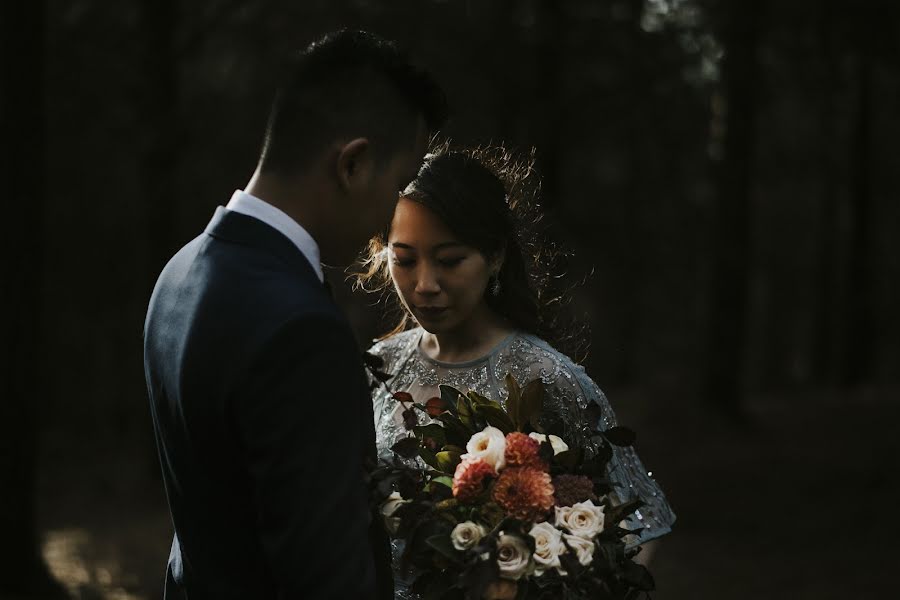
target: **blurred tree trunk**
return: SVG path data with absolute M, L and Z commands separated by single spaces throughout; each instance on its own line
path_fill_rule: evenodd
M 0 597 L 61 598 L 66 596 L 50 575 L 43 561 L 36 519 L 36 467 L 39 406 L 44 402 L 46 391 L 41 384 L 47 375 L 43 357 L 42 302 L 44 227 L 45 125 L 44 82 L 46 18 L 44 2 L 4 2 L 0 14 L 0 41 L 2 68 L 0 79 L 0 115 L 3 141 L 2 174 L 5 195 L 4 218 L 7 224 L 2 235 L 3 272 L 2 303 L 6 311 L 2 332 L 0 424 L 0 591 Z
M 155 282 L 164 265 L 176 250 L 177 238 L 177 203 L 180 197 L 176 185 L 176 170 L 178 163 L 178 123 L 176 54 L 179 50 L 175 42 L 176 0 L 140 0 L 141 20 L 138 25 L 140 70 L 142 84 L 137 105 L 141 118 L 142 143 L 138 174 L 141 196 L 139 205 L 144 216 L 145 229 L 140 242 L 144 266 L 141 270 L 143 276 L 134 282 L 134 310 L 129 312 L 129 320 L 135 329 L 125 329 L 116 341 L 123 354 L 120 387 L 127 389 L 136 376 L 143 379 L 143 365 L 142 345 L 135 342 L 133 331 L 142 331 L 144 315 Z M 145 468 L 153 477 L 161 477 L 155 443 L 147 438 Z M 179 48 L 182 55 L 201 46 L 205 33 L 197 33 Z M 145 425 L 142 435 L 150 434 L 151 429 Z
M 849 271 L 846 278 L 848 284 L 847 297 L 843 319 L 844 332 L 842 348 L 843 354 L 840 369 L 840 382 L 845 385 L 858 385 L 868 376 L 874 355 L 873 299 L 872 292 L 874 255 L 871 250 L 871 221 L 873 197 L 871 183 L 871 167 L 872 89 L 873 83 L 872 58 L 869 50 L 870 40 L 862 39 L 857 62 L 857 92 L 851 162 L 851 200 L 848 213 L 849 254 L 846 264 Z
M 162 268 L 177 248 L 177 209 L 178 191 L 175 187 L 178 158 L 178 103 L 175 46 L 176 0 L 141 0 L 143 37 L 142 70 L 145 83 L 143 90 L 141 109 L 146 137 L 141 166 L 141 186 L 144 196 L 143 206 L 147 213 L 148 267 L 146 271 L 151 278 L 151 288 Z M 150 289 L 145 289 L 148 299 Z
M 641 242 L 641 207 L 645 199 L 642 192 L 645 184 L 646 160 L 642 141 L 648 139 L 645 127 L 653 108 L 646 100 L 648 92 L 645 82 L 648 78 L 644 65 L 644 54 L 634 51 L 621 59 L 627 61 L 625 77 L 625 88 L 632 103 L 627 112 L 627 137 L 623 145 L 627 176 L 623 197 L 624 201 L 621 254 L 619 260 L 622 264 L 617 291 L 620 301 L 617 338 L 620 350 L 613 381 L 619 385 L 634 383 L 638 376 L 638 350 L 642 312 L 641 283 L 644 279 L 646 246 Z M 641 48 L 644 41 L 640 24 L 641 10 L 633 8 L 627 25 L 629 45 L 631 49 Z M 662 132 L 654 131 L 650 138 L 661 138 Z
M 497 105 L 491 109 L 496 117 L 497 130 L 501 139 L 513 143 L 521 140 L 523 121 L 527 121 L 528 115 L 522 116 L 523 104 L 518 98 L 525 86 L 539 85 L 530 78 L 526 79 L 521 76 L 521 71 L 509 62 L 509 54 L 516 54 L 523 46 L 519 33 L 519 27 L 515 21 L 517 14 L 517 0 L 502 0 L 486 4 L 483 8 L 484 27 L 491 33 L 483 36 L 487 43 L 482 47 L 485 58 L 492 61 L 491 71 L 494 75 L 499 93 L 493 94 Z M 469 19 L 477 19 L 479 14 L 471 12 L 472 7 L 467 4 L 467 15 Z M 498 52 L 499 47 L 507 50 Z
M 755 147 L 756 105 L 756 89 L 759 81 L 757 52 L 763 6 L 761 0 L 736 0 L 724 4 L 721 14 L 721 39 L 725 54 L 722 69 L 722 88 L 724 119 L 721 159 L 714 165 L 717 196 L 713 226 L 714 253 L 712 267 L 712 294 L 705 393 L 706 401 L 719 412 L 737 418 L 743 415 L 741 382 L 744 364 L 748 307 L 750 228 L 752 189 L 751 173 Z
M 821 115 L 821 166 L 824 178 L 822 224 L 820 229 L 817 274 L 818 281 L 814 310 L 812 361 L 812 379 L 817 382 L 833 382 L 836 344 L 834 330 L 839 282 L 835 270 L 838 257 L 838 242 L 839 224 L 837 159 L 835 151 L 839 147 L 837 125 L 836 92 L 835 87 L 840 74 L 835 49 L 835 0 L 825 0 L 820 11 L 819 32 L 825 79 L 823 84 L 824 104 Z
M 559 140 L 563 108 L 560 102 L 560 91 L 562 87 L 563 69 L 562 50 L 565 43 L 563 3 L 556 0 L 539 0 L 536 23 L 537 31 L 537 58 L 536 71 L 538 75 L 536 90 L 536 143 L 542 182 L 542 202 L 547 209 L 552 210 L 559 205 L 559 159 L 560 153 Z

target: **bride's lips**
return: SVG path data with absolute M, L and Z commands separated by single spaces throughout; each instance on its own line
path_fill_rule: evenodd
M 432 319 L 437 318 L 444 314 L 447 310 L 447 307 L 420 306 L 416 307 L 416 311 L 423 316 Z

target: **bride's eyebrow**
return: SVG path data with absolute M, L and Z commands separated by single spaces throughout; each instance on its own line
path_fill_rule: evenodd
M 449 241 L 438 244 L 433 247 L 433 250 L 437 251 L 450 248 L 462 248 L 466 246 L 463 243 L 454 241 Z M 415 250 L 414 246 L 401 242 L 391 242 L 389 245 L 394 248 L 398 248 L 408 250 Z
M 466 246 L 462 242 L 449 241 L 449 242 L 445 242 L 434 246 L 434 250 L 441 250 L 449 248 L 461 248 Z

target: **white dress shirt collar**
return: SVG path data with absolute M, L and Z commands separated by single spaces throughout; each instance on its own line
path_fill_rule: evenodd
M 324 276 L 320 258 L 320 250 L 314 239 L 302 226 L 281 210 L 270 204 L 242 190 L 236 190 L 225 209 L 255 218 L 275 229 L 289 239 L 300 251 L 312 266 L 320 281 L 324 281 Z

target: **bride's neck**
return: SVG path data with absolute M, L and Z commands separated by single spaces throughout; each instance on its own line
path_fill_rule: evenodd
M 452 331 L 433 333 L 426 331 L 422 335 L 421 348 L 426 355 L 434 360 L 450 363 L 459 363 L 477 359 L 486 355 L 513 331 L 511 325 L 504 319 L 491 312 L 482 318 L 472 319 Z

